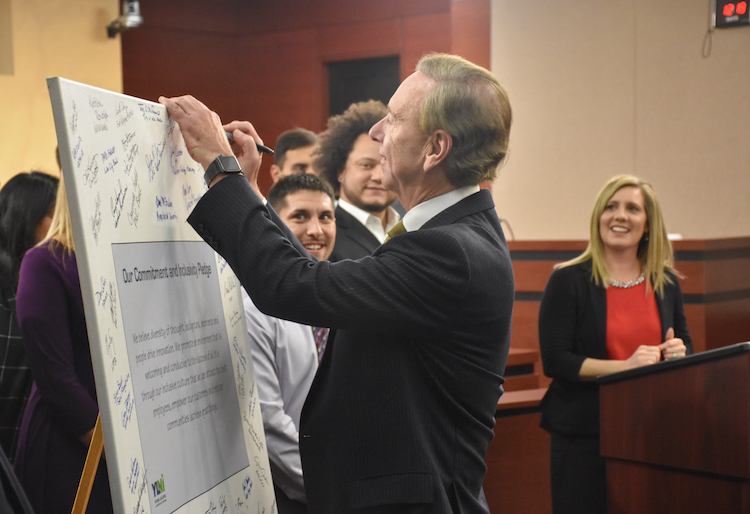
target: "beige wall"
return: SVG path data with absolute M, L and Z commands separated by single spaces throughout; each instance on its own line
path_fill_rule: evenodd
M 590 212 L 597 192 L 610 175 L 628 172 L 650 180 L 660 197 L 669 232 L 682 234 L 685 239 L 750 236 L 750 32 L 750 26 L 714 31 L 711 57 L 702 57 L 703 40 L 708 27 L 709 1 L 657 2 L 650 0 L 600 1 L 588 0 L 541 0 L 531 3 L 518 0 L 492 0 L 492 70 L 509 90 L 514 111 L 510 158 L 493 189 L 499 213 L 510 222 L 517 239 L 587 239 Z
M 108 39 L 105 26 L 120 14 L 117 0 L 0 0 L 10 4 L 12 35 L 13 75 L 0 74 L 0 183 L 4 183 L 16 173 L 34 168 L 54 174 L 60 174 L 55 159 L 56 139 L 52 113 L 45 78 L 52 76 L 59 76 L 114 91 L 122 92 L 120 38 Z M 6 16 L 8 11 L 4 9 L 0 14 Z

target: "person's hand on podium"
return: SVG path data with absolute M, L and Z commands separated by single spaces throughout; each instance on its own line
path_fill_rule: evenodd
M 667 331 L 666 336 L 666 340 L 661 344 L 658 347 L 665 361 L 686 356 L 687 349 L 682 339 L 674 337 L 674 329 L 670 327 Z
M 632 369 L 657 363 L 660 359 L 661 355 L 660 350 L 660 346 L 644 345 L 640 345 L 633 354 L 633 355 L 624 361 L 625 369 Z

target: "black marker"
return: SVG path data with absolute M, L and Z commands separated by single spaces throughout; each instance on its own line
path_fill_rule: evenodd
M 259 152 L 266 153 L 264 154 L 272 155 L 274 154 L 274 150 L 266 146 L 260 144 L 256 142 L 256 146 Z M 227 138 L 231 141 L 235 141 L 234 137 L 232 133 L 233 132 L 225 131 Z

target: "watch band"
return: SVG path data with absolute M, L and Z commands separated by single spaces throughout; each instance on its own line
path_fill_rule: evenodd
M 210 187 L 211 183 L 216 176 L 221 173 L 230 174 L 242 173 L 242 170 L 235 156 L 228 156 L 220 155 L 213 161 L 205 171 L 204 178 L 206 185 Z

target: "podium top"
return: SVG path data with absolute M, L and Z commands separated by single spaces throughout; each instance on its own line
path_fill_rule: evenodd
M 750 341 L 739 343 L 694 354 L 682 358 L 665 361 L 650 365 L 610 374 L 597 376 L 597 382 L 600 384 L 607 384 L 642 376 L 659 373 L 667 370 L 689 366 L 711 361 L 727 358 L 750 351 Z

